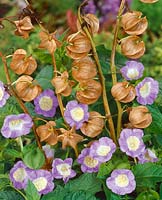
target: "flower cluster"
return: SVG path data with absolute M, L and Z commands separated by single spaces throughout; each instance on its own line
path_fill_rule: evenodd
M 13 167 L 10 171 L 10 179 L 12 182 L 15 188 L 20 189 L 24 189 L 27 187 L 28 181 L 29 179 L 33 183 L 37 190 L 40 195 L 42 194 L 46 194 L 52 191 L 54 187 L 54 183 L 53 180 L 56 179 L 63 179 L 64 183 L 67 183 L 69 179 L 74 177 L 75 175 L 76 177 L 76 173 L 75 171 L 71 169 L 73 160 L 70 158 L 65 159 L 64 161 L 56 158 L 56 159 L 53 160 L 52 167 L 52 172 L 47 171 L 42 169 L 36 170 L 28 168 L 22 161 L 18 161 Z

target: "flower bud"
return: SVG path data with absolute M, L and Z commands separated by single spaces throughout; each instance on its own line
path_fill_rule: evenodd
M 40 139 L 40 142 L 44 142 L 43 141 L 49 144 L 49 145 L 53 145 L 57 144 L 58 140 L 57 138 L 58 134 L 56 130 L 52 127 L 56 126 L 55 122 L 54 121 L 50 121 L 48 122 L 44 125 L 40 125 L 36 130 L 37 133 Z
M 123 16 L 122 14 L 121 24 L 125 32 L 130 35 L 139 35 L 143 33 L 145 33 L 143 32 L 147 29 L 148 23 L 146 17 L 143 17 L 142 19 L 142 12 L 136 11 L 132 11 L 134 12 L 126 12 Z
M 24 17 L 23 19 L 16 21 L 14 21 L 15 24 L 17 29 L 15 30 L 15 34 L 19 36 L 21 36 L 25 39 L 29 37 L 29 35 L 30 31 L 34 28 L 31 22 L 31 20 L 29 16 Z
M 99 21 L 97 17 L 93 14 L 87 13 L 89 14 L 87 14 L 81 18 L 83 18 L 83 20 L 88 24 L 86 24 L 88 27 L 91 34 L 94 34 L 98 32 L 99 28 Z M 77 27 L 79 31 L 81 28 L 80 24 L 77 20 Z
M 72 34 L 68 36 L 67 41 L 69 43 L 67 47 L 66 46 L 67 54 L 67 55 L 73 59 L 79 59 L 83 58 L 88 55 L 88 54 L 91 49 L 91 44 L 89 40 L 86 35 L 82 32 L 78 32 L 73 34 Z
M 133 59 L 137 59 L 141 57 L 144 54 L 145 50 L 145 44 L 141 39 L 140 37 L 133 35 L 135 36 L 129 36 L 125 38 L 124 37 L 121 41 L 121 50 L 124 55 L 129 58 Z
M 160 0 L 140 0 L 141 2 L 146 3 L 151 3 L 149 4 L 154 3 Z
M 112 96 L 118 101 L 125 103 L 127 103 L 133 101 L 134 97 L 135 99 L 136 93 L 135 88 L 127 82 L 119 82 L 117 83 L 112 87 L 111 92 Z
M 102 132 L 104 125 L 104 120 L 100 114 L 100 113 L 93 111 L 89 113 L 90 115 L 88 121 L 89 122 L 84 122 L 83 125 L 80 130 L 81 130 L 82 133 L 87 136 L 93 138 L 97 136 Z
M 41 44 L 40 42 L 39 48 L 45 49 L 49 51 L 49 53 L 53 54 L 56 50 L 56 48 L 60 47 L 61 46 L 61 42 L 56 39 L 55 32 L 50 34 L 50 33 L 43 31 L 39 33 L 39 34 L 41 40 Z
M 72 75 L 75 80 L 79 81 L 91 79 L 95 77 L 97 73 L 96 66 L 93 60 L 89 57 L 86 57 L 81 59 L 76 60 L 75 59 L 73 63 L 72 64 Z
M 27 75 L 22 75 L 24 76 L 19 77 L 16 82 L 16 90 L 19 97 L 23 100 L 29 102 L 27 101 L 32 101 L 34 99 L 41 93 L 42 89 L 39 85 L 34 82 L 32 77 Z
M 10 64 L 11 69 L 17 74 L 19 75 L 24 74 L 30 75 L 36 70 L 37 66 L 36 60 L 31 56 L 27 57 L 26 54 L 27 54 L 25 50 L 21 49 L 17 49 L 14 53 L 12 59 L 12 60 Z
M 102 92 L 102 87 L 100 83 L 92 79 L 85 81 L 83 81 L 79 83 L 80 89 L 81 90 L 77 91 L 76 96 L 77 100 L 81 103 L 86 104 L 92 104 L 96 102 L 100 96 Z
M 129 114 L 129 119 L 130 123 L 133 128 L 144 128 L 148 127 L 151 123 L 152 122 L 152 118 L 151 114 L 146 106 L 136 106 L 138 107 L 133 107 Z
M 51 81 L 52 85 L 56 88 L 55 89 L 56 94 L 62 94 L 64 96 L 69 96 L 71 94 L 72 90 L 71 83 L 68 79 L 69 76 L 67 71 L 65 71 L 60 75 L 62 76 L 57 76 L 52 79 Z

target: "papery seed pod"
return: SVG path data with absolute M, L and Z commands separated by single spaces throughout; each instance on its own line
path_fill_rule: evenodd
M 17 49 L 14 53 L 12 59 L 11 64 L 10 62 L 10 67 L 15 73 L 19 75 L 24 74 L 30 75 L 35 71 L 37 67 L 37 63 L 35 59 L 31 56 L 27 57 L 26 55 L 27 55 L 26 51 L 23 49 Z
M 97 72 L 96 66 L 93 60 L 89 57 L 86 57 L 81 59 L 76 60 L 75 59 L 73 63 L 72 64 L 72 75 L 75 80 L 79 81 L 91 79 L 95 77 L 97 73 Z
M 89 52 L 91 48 L 91 44 L 89 40 L 86 35 L 82 32 L 79 32 L 69 35 L 67 39 L 68 45 L 66 48 L 67 55 L 73 59 L 80 59 L 88 55 Z
M 148 127 L 151 123 L 152 122 L 152 118 L 151 114 L 146 106 L 136 106 L 138 107 L 133 107 L 129 114 L 129 119 L 130 123 L 133 128 L 144 128 Z
M 151 4 L 156 2 L 160 0 L 139 0 L 144 3 L 148 3 Z
M 61 133 L 58 137 L 58 141 L 62 142 L 62 147 L 64 150 L 67 146 L 71 146 L 74 149 L 76 149 L 78 143 L 82 141 L 83 140 L 83 136 L 80 135 L 75 132 L 75 128 L 73 126 L 73 128 L 69 130 L 63 129 L 65 128 L 60 128 L 60 130 L 62 134 Z
M 133 101 L 136 95 L 136 91 L 134 87 L 127 82 L 118 82 L 112 87 L 111 92 L 112 96 L 118 101 L 125 103 L 127 103 Z
M 65 71 L 60 75 L 62 76 L 57 76 L 52 79 L 51 81 L 52 85 L 56 88 L 55 89 L 56 94 L 62 94 L 64 96 L 69 96 L 71 94 L 72 90 L 71 82 L 68 79 L 69 76 L 67 71 Z
M 15 34 L 19 36 L 21 36 L 25 39 L 29 37 L 29 34 L 34 27 L 33 26 L 31 22 L 31 20 L 29 16 L 24 17 L 23 19 L 16 21 L 14 21 L 15 24 L 17 29 L 15 30 Z
M 82 133 L 87 136 L 93 138 L 97 136 L 102 132 L 104 125 L 104 120 L 101 115 L 100 113 L 93 111 L 89 113 L 90 115 L 88 121 L 89 122 L 84 122 L 83 125 L 80 130 L 81 130 Z
M 57 138 L 58 134 L 56 130 L 55 131 L 54 126 L 56 126 L 55 122 L 54 121 L 50 121 L 48 122 L 44 125 L 37 126 L 39 127 L 36 130 L 38 137 L 39 135 L 40 141 L 40 142 L 44 142 L 43 141 L 49 144 L 49 145 L 53 145 L 57 144 L 58 140 Z
M 143 33 L 145 33 L 143 32 L 147 29 L 148 23 L 146 17 L 143 17 L 142 19 L 142 12 L 136 11 L 132 11 L 134 12 L 127 12 L 123 15 L 122 16 L 121 20 L 121 24 L 125 32 L 130 35 L 139 35 Z
M 57 32 L 52 33 L 48 33 L 48 32 L 43 31 L 39 33 L 39 35 L 41 42 L 39 46 L 39 48 L 45 49 L 49 51 L 50 54 L 54 53 L 56 51 L 56 47 L 57 48 L 61 46 L 61 42 L 57 40 L 55 34 Z
M 145 49 L 145 44 L 141 39 L 140 37 L 133 35 L 135 36 L 129 36 L 125 38 L 124 37 L 121 41 L 121 48 L 122 54 L 123 54 L 127 57 L 133 59 L 137 59 L 144 55 Z
M 85 104 L 92 104 L 97 101 L 100 96 L 102 92 L 102 87 L 100 83 L 92 79 L 89 80 L 80 82 L 80 84 L 79 82 L 80 90 L 76 92 L 76 97 L 79 102 Z
M 32 77 L 27 75 L 22 75 L 24 76 L 19 77 L 16 82 L 16 90 L 19 97 L 23 100 L 29 102 L 27 101 L 32 101 L 34 99 L 41 93 L 42 89 L 39 85 L 34 82 Z
M 83 19 L 86 23 L 88 27 L 91 34 L 94 34 L 98 32 L 99 28 L 99 19 L 93 14 L 89 13 L 81 17 L 83 18 Z M 77 26 L 78 30 L 81 30 L 81 27 L 79 22 L 77 20 Z

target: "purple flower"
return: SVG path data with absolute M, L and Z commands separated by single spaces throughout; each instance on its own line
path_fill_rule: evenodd
M 20 136 L 29 134 L 30 132 L 30 130 L 33 125 L 33 123 L 31 117 L 27 114 L 26 114 L 22 113 L 24 114 L 14 115 L 8 115 L 5 119 L 2 127 L 1 130 L 2 135 L 6 138 L 15 138 Z
M 128 61 L 127 63 L 126 61 L 126 66 L 125 66 L 120 69 L 120 73 L 121 72 L 123 77 L 127 80 L 136 80 L 142 77 L 143 75 L 143 73 L 144 67 L 142 63 L 135 61 Z
M 38 114 L 42 115 L 46 117 L 53 117 L 55 115 L 57 106 L 58 106 L 58 101 L 55 95 L 54 96 L 54 91 L 50 89 L 46 89 L 48 90 L 45 90 L 38 96 L 34 99 L 35 111 Z
M 5 91 L 5 88 L 3 82 L 0 81 L 0 107 L 3 107 L 6 103 L 7 99 L 11 96 Z
M 138 163 L 142 163 L 141 164 L 148 162 L 157 162 L 158 160 L 158 159 L 155 154 L 154 152 L 149 149 L 146 149 L 145 151 L 140 154 L 137 158 L 138 158 Z
M 78 129 L 82 127 L 83 123 L 83 122 L 88 121 L 89 116 L 88 109 L 88 105 L 79 103 L 77 101 L 73 100 L 73 101 L 68 102 L 66 106 L 66 111 L 65 109 L 64 116 L 66 121 L 71 127 L 75 126 L 76 129 Z
M 42 194 L 46 194 L 52 191 L 54 187 L 53 179 L 52 175 L 49 171 L 40 169 L 41 170 L 30 170 L 28 174 L 29 178 L 35 186 L 37 190 L 40 195 Z
M 135 157 L 136 157 L 141 154 L 141 151 L 142 153 L 145 149 L 145 146 L 142 139 L 143 135 L 144 135 L 142 130 L 140 129 L 123 129 L 121 133 L 120 134 L 119 143 L 121 151 L 125 152 L 128 156 Z
M 130 170 L 124 169 L 118 169 L 116 170 L 115 170 L 111 173 L 111 177 L 107 178 L 106 183 L 107 187 L 115 193 L 119 195 L 123 195 L 128 194 L 134 191 L 136 187 L 136 185 L 135 178 L 133 174 Z
M 29 168 L 21 161 L 18 161 L 13 167 L 10 171 L 10 176 L 9 174 L 10 179 L 13 184 L 14 187 L 18 189 L 23 189 L 27 186 L 28 178 L 28 172 Z
M 103 137 L 98 140 L 100 141 L 97 141 L 93 142 L 90 148 L 90 155 L 94 158 L 101 162 L 106 162 L 111 159 L 112 155 L 115 151 L 116 150 L 116 146 L 113 142 L 112 140 L 107 137 Z
M 159 85 L 157 81 L 150 77 L 148 77 L 146 78 L 136 86 L 136 88 L 137 102 L 143 105 L 149 104 L 153 104 L 154 101 L 157 97 L 159 90 Z
M 90 149 L 88 148 L 86 148 L 82 150 L 81 153 L 78 157 L 77 162 L 81 164 L 81 168 L 82 172 L 86 173 L 86 172 L 90 173 L 97 172 L 99 169 L 99 165 L 102 163 L 100 162 L 95 158 L 93 158 L 90 154 Z
M 42 146 L 42 148 L 44 151 L 47 158 L 54 158 L 54 149 L 52 149 L 50 145 L 46 144 L 47 145 Z
M 68 158 L 64 160 L 64 161 L 58 158 L 54 159 L 54 160 L 52 164 L 52 173 L 54 178 L 59 179 L 63 179 L 64 183 L 67 183 L 68 182 L 70 178 L 72 178 L 76 176 L 76 172 L 75 171 L 71 169 L 73 160 L 71 159 L 73 158 Z

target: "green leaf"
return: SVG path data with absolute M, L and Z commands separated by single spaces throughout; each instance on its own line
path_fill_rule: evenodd
M 54 191 L 49 193 L 48 194 L 43 196 L 41 200 L 58 200 L 58 196 L 59 198 L 59 200 L 64 200 L 64 197 L 67 195 L 68 191 L 69 190 L 67 190 L 62 187 L 58 185 Z
M 25 105 L 29 112 L 32 117 L 34 117 L 39 116 L 35 113 L 34 109 L 35 109 L 34 105 L 30 102 L 25 102 Z
M 152 188 L 150 187 L 154 188 L 156 183 L 162 181 L 162 166 L 158 165 L 154 163 L 146 163 L 142 164 L 138 164 L 133 167 L 133 172 L 135 176 L 136 182 L 138 187 L 145 187 Z
M 21 196 L 20 195 L 19 193 L 12 191 L 0 191 L 0 200 L 23 200 L 25 199 Z
M 7 178 L 0 178 L 0 190 L 4 189 L 4 188 L 10 184 L 10 180 Z
M 6 148 L 6 150 L 5 148 L 3 154 L 6 154 L 15 158 L 21 158 L 22 157 L 22 153 L 21 152 L 14 149 L 10 149 Z
M 106 163 L 102 163 L 100 166 L 97 176 L 97 178 L 104 178 L 106 174 L 107 175 L 114 169 L 114 165 L 111 160 L 110 161 Z
M 91 193 L 91 194 L 95 194 L 97 192 L 101 191 L 101 184 L 102 184 L 100 180 L 95 177 L 97 176 L 93 173 L 87 173 L 83 174 L 78 178 L 74 180 L 69 181 L 65 186 L 65 189 L 67 189 L 71 192 L 76 192 L 78 191 L 78 187 L 79 185 L 79 190 L 80 190 Z
M 28 183 L 26 188 L 25 191 L 27 199 L 32 200 L 40 200 L 40 195 L 39 195 L 37 190 L 33 183 L 29 180 L 28 179 Z
M 40 169 L 43 165 L 45 161 L 45 158 L 43 153 L 38 147 L 33 149 L 32 149 L 25 153 L 23 159 L 24 163 L 30 168 L 35 169 Z
M 151 112 L 152 118 L 152 122 L 150 126 L 146 129 L 145 130 L 149 132 L 156 133 L 154 134 L 158 133 L 162 133 L 162 122 L 161 124 L 162 120 L 162 114 L 159 109 L 154 103 L 153 105 L 151 105 L 147 106 L 150 112 Z
M 107 188 L 105 184 L 102 186 L 104 187 L 104 191 L 106 196 L 106 200 L 122 200 L 120 196 L 115 194 L 110 190 Z
M 97 200 L 95 196 L 94 196 L 90 193 L 83 191 L 76 191 L 78 192 L 69 193 L 69 194 L 65 196 L 63 200 Z
M 53 89 L 53 87 L 51 83 L 51 81 L 53 77 L 53 66 L 49 65 L 45 67 L 38 73 L 38 74 L 35 79 L 37 80 L 40 85 L 43 89 L 49 89 L 49 88 Z

